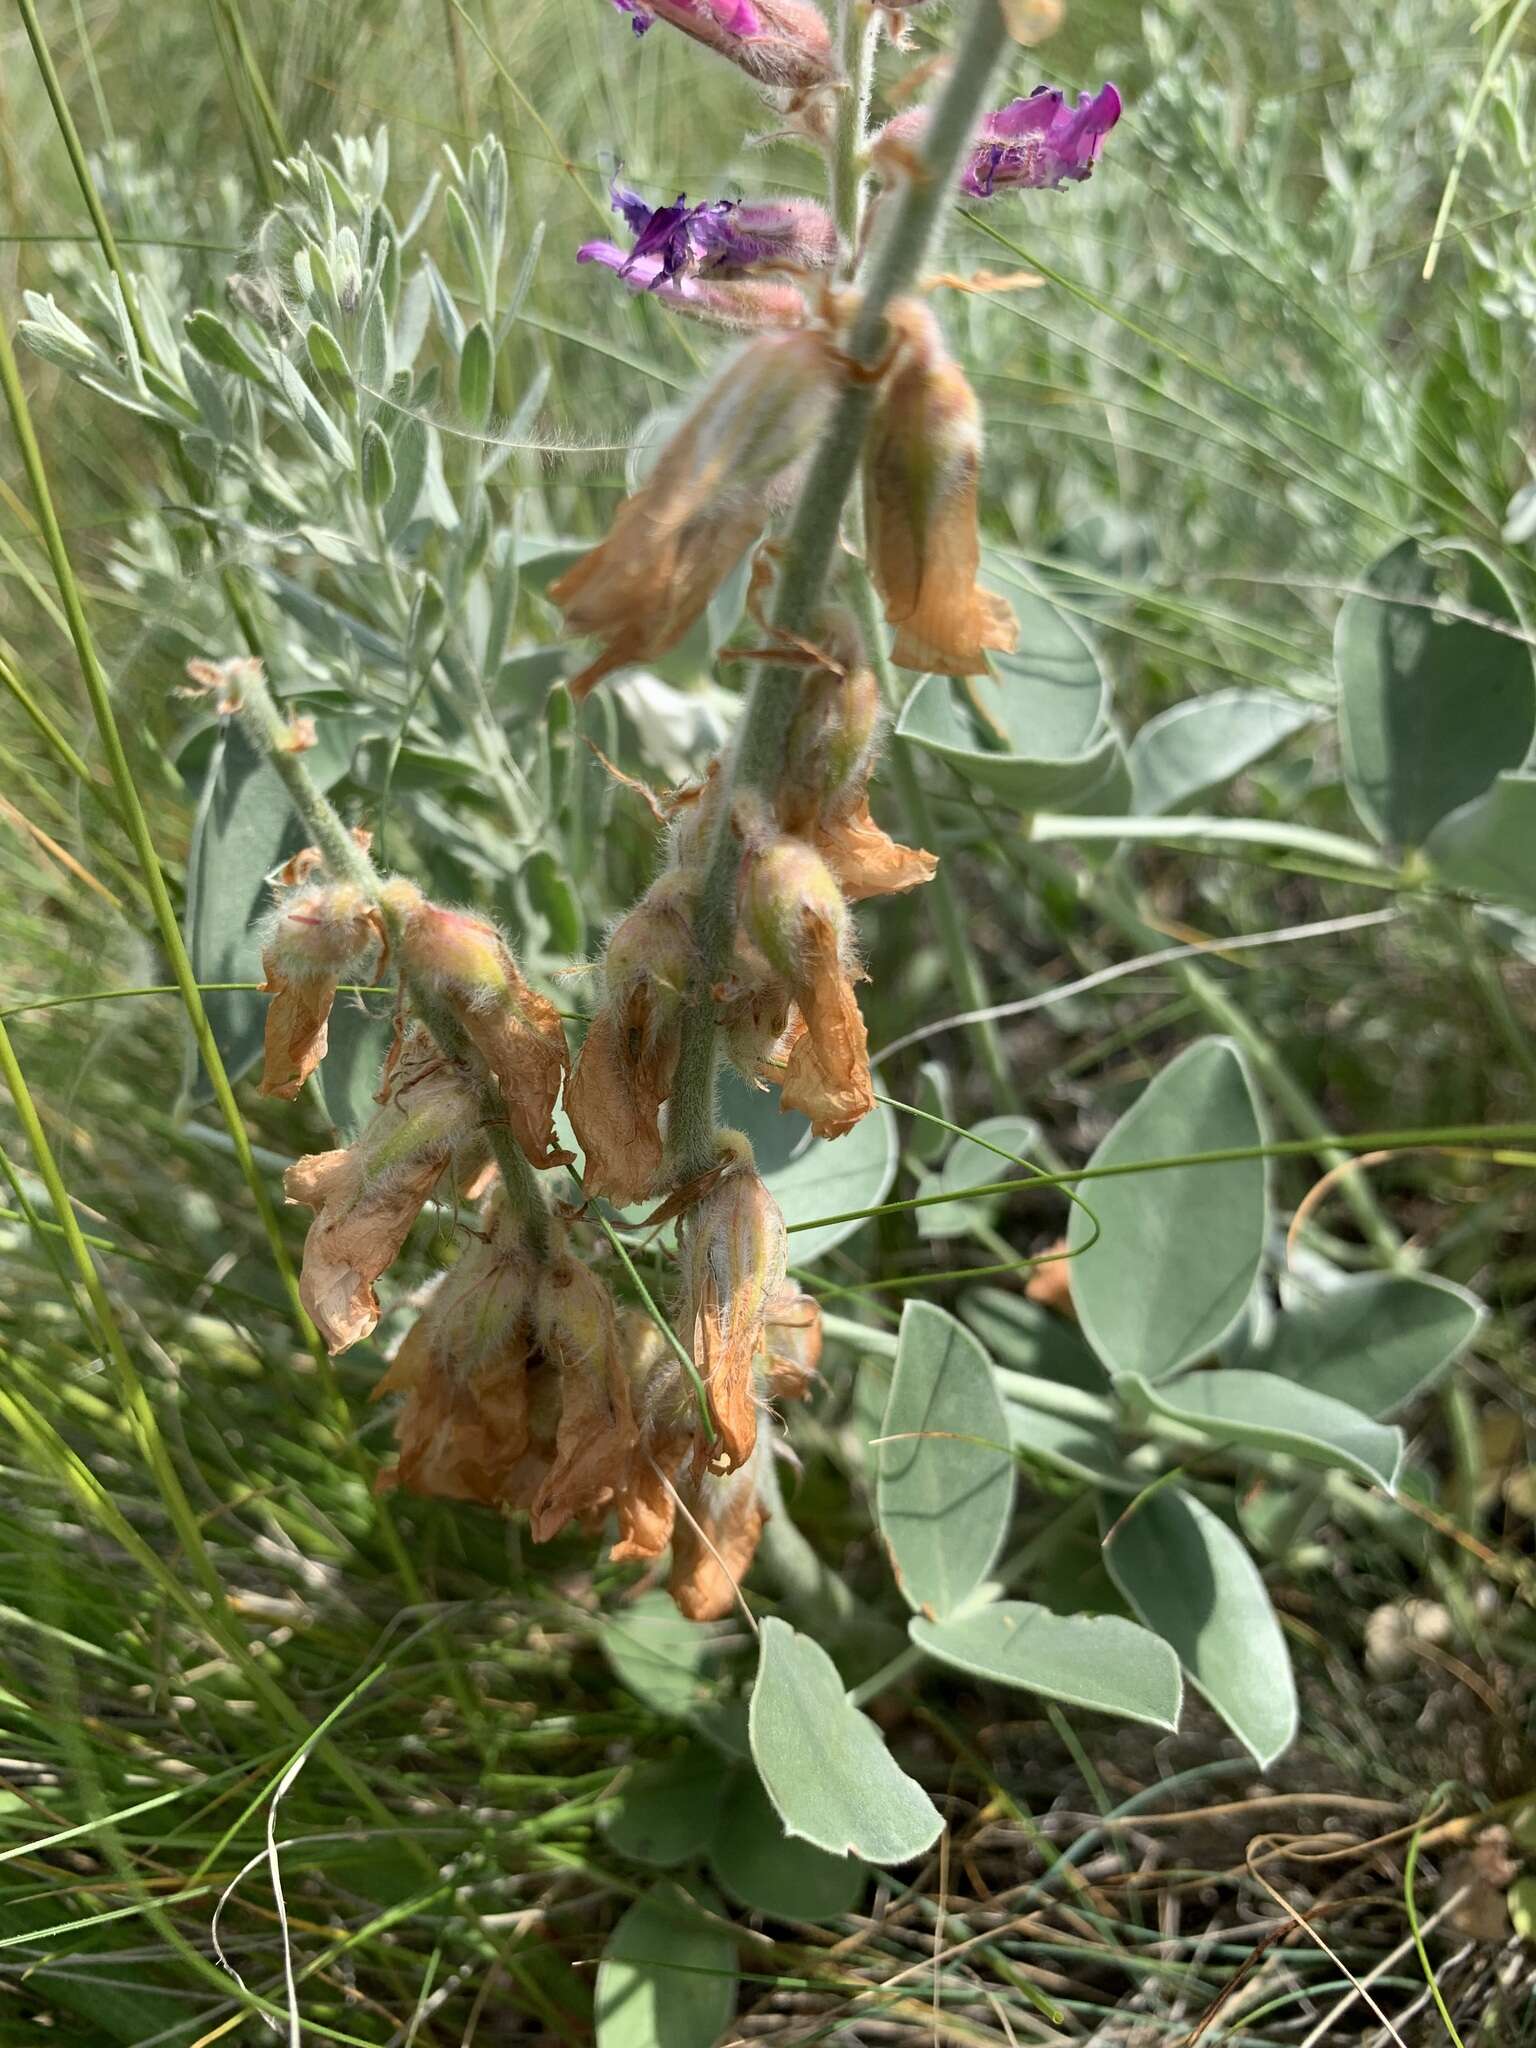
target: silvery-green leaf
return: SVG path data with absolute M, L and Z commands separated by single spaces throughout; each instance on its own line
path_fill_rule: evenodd
M 1520 767 L 1536 733 L 1536 679 L 1514 601 L 1488 561 L 1460 541 L 1429 548 L 1407 539 L 1378 560 L 1364 575 L 1365 591 L 1347 597 L 1337 620 L 1335 650 L 1346 783 L 1361 819 L 1381 839 L 1409 846 L 1421 846 L 1442 818 L 1485 793 L 1499 773 Z
M 1172 1645 L 1189 1677 L 1262 1766 L 1273 1762 L 1295 1738 L 1298 1711 L 1290 1656 L 1264 1582 L 1242 1542 L 1218 1516 L 1187 1493 L 1164 1484 L 1132 1508 L 1104 1549 L 1111 1577 L 1142 1622 Z
M 758 1678 L 752 1694 L 749 1723 L 752 1752 L 766 1791 L 788 1833 L 838 1857 L 849 1855 L 877 1864 L 905 1863 L 922 1854 L 942 1832 L 944 1821 L 924 1791 L 896 1765 L 875 1723 L 849 1703 L 835 1664 L 817 1644 L 772 1615 L 762 1622 Z
M 1132 809 L 1139 814 L 1171 813 L 1210 790 L 1224 786 L 1318 716 L 1317 707 L 1270 690 L 1229 689 L 1176 704 L 1147 722 L 1134 737 L 1126 754 L 1133 790 Z
M 1485 1311 L 1477 1298 L 1461 1286 L 1430 1274 L 1372 1273 L 1345 1277 L 1324 1291 L 1307 1297 L 1293 1290 L 1263 1343 L 1245 1361 L 1296 1385 L 1339 1398 L 1380 1419 L 1396 1414 L 1432 1384 L 1474 1338 Z
M 811 1922 L 834 1918 L 851 1910 L 867 1887 L 869 1872 L 857 1858 L 832 1856 L 806 1842 L 789 1836 L 757 1778 L 741 1772 L 725 1795 L 723 1807 L 717 1794 L 711 1854 L 712 1871 L 727 1894 L 746 1908 L 781 1919 Z
M 1257 1158 L 1176 1166 L 1083 1181 L 1069 1227 L 1073 1296 L 1084 1333 L 1112 1375 L 1131 1374 L 1156 1382 L 1214 1349 L 1241 1314 L 1262 1259 L 1268 1216 L 1264 1161 Z M 1092 1166 L 1134 1167 L 1137 1162 L 1260 1146 L 1262 1139 L 1257 1107 L 1242 1055 L 1229 1040 L 1209 1037 L 1190 1046 L 1155 1077 L 1094 1153 Z
M 729 1931 L 685 1897 L 673 1883 L 662 1881 L 625 1912 L 607 1941 L 597 1973 L 594 2006 L 597 2048 L 711 2048 L 730 2020 L 736 2004 L 738 1973 L 736 1944 Z
M 985 1578 L 1001 1547 L 1011 1515 L 1015 1477 L 1007 1421 L 986 1352 L 971 1333 L 944 1310 L 921 1300 L 908 1300 L 903 1313 L 898 1351 L 883 1423 L 878 1457 L 877 1519 L 904 1597 L 915 1610 L 942 1618 L 960 1606 Z
M 1404 1450 L 1400 1430 L 1377 1422 L 1342 1400 L 1264 1372 L 1239 1367 L 1189 1373 L 1155 1387 L 1133 1379 L 1121 1381 L 1122 1393 L 1140 1393 L 1157 1412 L 1198 1429 L 1219 1442 L 1252 1449 L 1279 1452 L 1306 1462 L 1345 1470 L 1393 1491 Z
M 1162 1638 L 1118 1616 L 1059 1615 L 1031 1602 L 1009 1600 L 936 1622 L 915 1616 L 909 1624 L 910 1637 L 924 1652 L 955 1668 L 1052 1699 L 1167 1728 L 1177 1727 L 1182 1693 L 1178 1657 Z

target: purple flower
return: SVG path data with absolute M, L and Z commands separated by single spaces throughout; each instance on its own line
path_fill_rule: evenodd
M 987 117 L 962 175 L 961 188 L 969 196 L 986 198 L 1003 188 L 1057 189 L 1065 181 L 1082 181 L 1090 176 L 1106 135 L 1121 117 L 1122 99 L 1115 85 L 1106 82 L 1096 94 L 1082 93 L 1073 106 L 1060 89 L 1043 85 Z
M 643 36 L 653 24 L 655 16 L 638 0 L 612 0 L 618 11 L 631 17 L 631 26 L 636 37 Z
M 776 269 L 802 273 L 828 269 L 837 261 L 838 237 L 830 216 L 813 202 L 794 199 L 743 204 L 721 199 L 689 206 L 683 193 L 671 204 L 652 209 L 640 194 L 614 180 L 610 190 L 612 204 L 636 238 L 627 256 L 607 241 L 586 244 L 578 253 L 578 261 L 600 261 L 638 289 L 659 290 L 700 273 L 726 278 L 761 270 Z

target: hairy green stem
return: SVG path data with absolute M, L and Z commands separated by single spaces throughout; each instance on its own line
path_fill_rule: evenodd
M 836 551 L 844 505 L 851 487 L 874 404 L 875 382 L 857 373 L 875 367 L 887 343 L 887 307 L 914 281 L 955 182 L 955 174 L 1007 39 L 1002 10 L 993 0 L 975 0 L 950 76 L 932 114 L 919 172 L 911 181 L 875 254 L 846 346 L 852 369 L 810 466 L 786 539 L 772 618 L 773 631 L 787 640 L 803 638 L 812 627 Z M 726 783 L 700 894 L 694 934 L 698 956 L 672 1097 L 671 1162 L 674 1179 L 684 1180 L 707 1169 L 715 1154 L 716 1021 L 712 991 L 727 969 L 734 933 L 738 852 L 730 817 L 733 793 L 770 791 L 774 787 L 801 680 L 792 666 L 759 666 L 724 772 Z

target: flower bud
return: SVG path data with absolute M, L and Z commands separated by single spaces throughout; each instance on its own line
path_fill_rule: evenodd
M 401 961 L 407 973 L 443 1001 L 492 1072 L 513 1137 L 531 1164 L 539 1168 L 568 1163 L 574 1155 L 557 1148 L 552 1118 L 570 1058 L 559 1014 L 548 1000 L 527 986 L 496 927 L 480 919 L 420 901 L 405 911 L 400 942 Z M 410 904 L 394 883 L 383 892 L 386 908 Z
M 339 983 L 359 979 L 383 943 L 379 917 L 361 889 L 348 883 L 303 887 L 286 894 L 267 922 L 262 940 L 263 990 L 273 998 L 266 1012 L 261 1093 L 292 1101 L 324 1058 L 328 1040 L 328 1019 Z
M 786 738 L 783 765 L 778 778 L 775 809 L 785 832 L 806 835 L 823 815 L 835 815 L 852 804 L 868 782 L 881 718 L 877 679 L 857 653 L 841 675 L 830 668 L 814 668 L 801 680 L 799 698 Z
M 787 1240 L 782 1213 L 753 1166 L 750 1146 L 739 1132 L 719 1133 L 724 1171 L 697 1203 L 678 1220 L 678 1242 L 682 1281 L 677 1326 L 703 1381 L 717 1436 L 716 1459 L 727 1469 L 739 1468 L 750 1457 L 756 1437 L 753 1367 L 761 1348 L 769 1302 L 786 1276 Z
M 658 19 L 678 29 L 697 42 L 726 57 L 762 86 L 800 93 L 831 83 L 837 76 L 829 25 L 812 0 L 613 0 L 619 11 L 629 16 L 636 35 L 644 34 Z
M 639 1436 L 627 1481 L 615 1497 L 614 1507 L 619 1525 L 619 1540 L 608 1553 L 612 1563 L 657 1558 L 671 1541 L 675 1517 L 674 1482 L 697 1437 L 697 1412 L 694 1394 L 666 1337 L 649 1314 L 633 1307 L 619 1314 L 619 1341 Z
M 672 1538 L 672 1564 L 667 1589 L 684 1617 L 697 1622 L 720 1620 L 732 1613 L 740 1584 L 754 1559 L 768 1515 L 760 1500 L 757 1461 L 771 1453 L 764 1445 L 747 1466 L 723 1476 L 706 1473 L 684 1484 L 681 1497 L 689 1513 L 678 1515 Z
M 549 596 L 563 611 L 569 630 L 601 637 L 601 654 L 568 684 L 578 702 L 607 674 L 630 663 L 654 660 L 679 643 L 748 547 L 759 537 L 774 507 L 776 486 L 816 438 L 829 410 L 835 383 L 834 361 L 822 335 L 806 332 L 758 337 L 717 377 L 667 445 L 646 483 L 620 506 L 607 537 L 551 586 Z
M 975 583 L 980 554 L 976 511 L 982 437 L 979 406 L 964 373 L 948 354 L 935 317 L 917 301 L 906 300 L 893 307 L 889 324 L 900 342 L 896 365 L 881 399 L 865 452 L 864 491 L 870 566 L 889 620 L 898 630 L 891 657 L 898 665 L 957 676 L 986 673 L 986 649 L 1012 649 L 1018 628 L 1010 606 Z
M 623 1206 L 647 1196 L 663 1162 L 659 1111 L 670 1095 L 679 1048 L 682 1011 L 694 962 L 691 878 L 674 869 L 661 877 L 612 933 L 605 958 L 607 1000 L 589 1026 L 566 1092 L 567 1111 L 586 1158 L 582 1184 L 588 1196 L 602 1196 Z
M 800 1017 L 784 1062 L 780 1107 L 806 1113 L 819 1137 L 840 1137 L 874 1107 L 865 1029 L 845 961 L 850 942 L 849 915 L 833 875 L 818 854 L 799 840 L 779 838 L 748 858 L 741 899 L 742 921 L 747 935 L 789 987 Z
M 539 1270 L 498 1199 L 489 1207 L 485 1239 L 474 1241 L 437 1286 L 374 1391 L 373 1398 L 403 1392 L 407 1398 L 396 1423 L 398 1462 L 380 1473 L 375 1490 L 386 1491 L 399 1486 L 421 1495 L 499 1505 L 508 1478 L 529 1446 L 527 1365 L 533 1340 L 532 1309 Z
M 316 1211 L 306 1239 L 300 1283 L 302 1301 L 334 1355 L 368 1335 L 377 1324 L 380 1310 L 374 1283 L 396 1257 L 419 1212 L 446 1174 L 462 1185 L 479 1172 L 487 1155 L 475 1092 L 462 1066 L 443 1057 L 426 1032 L 414 1028 L 407 1037 L 389 1083 L 387 1098 L 351 1147 L 301 1158 L 284 1175 L 287 1199 Z

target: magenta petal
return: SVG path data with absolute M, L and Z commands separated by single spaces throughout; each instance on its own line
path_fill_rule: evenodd
M 1040 87 L 1027 96 L 1018 98 L 988 116 L 983 125 L 982 135 L 989 140 L 1010 141 L 1047 132 L 1065 104 L 1065 96 L 1059 89 Z

